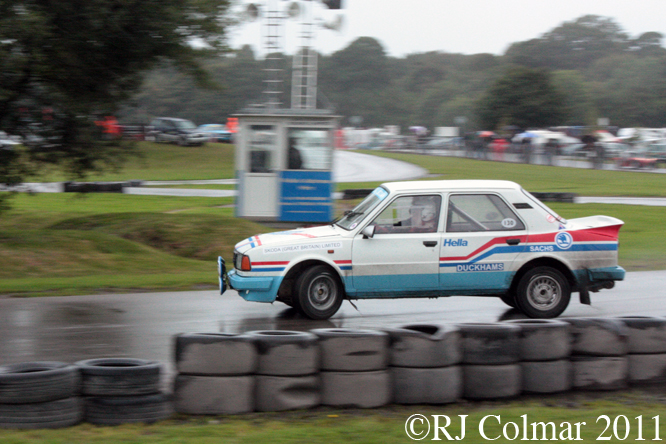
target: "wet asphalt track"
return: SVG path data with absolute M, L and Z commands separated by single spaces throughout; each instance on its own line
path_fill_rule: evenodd
M 131 357 L 161 361 L 166 365 L 168 375 L 173 372 L 171 350 L 173 335 L 182 332 L 241 332 L 266 329 L 303 330 L 326 327 L 374 328 L 418 322 L 450 322 L 495 321 L 523 316 L 514 310 L 510 310 L 497 298 L 454 297 L 435 299 L 407 299 L 355 301 L 357 309 L 348 302 L 344 303 L 340 311 L 328 321 L 306 320 L 282 303 L 266 304 L 244 302 L 233 290 L 221 296 L 213 290 L 190 292 L 123 294 L 37 298 L 0 298 L 0 364 L 42 360 L 71 362 L 98 357 Z M 631 273 L 613 289 L 591 294 L 593 306 L 580 305 L 575 294 L 563 317 L 642 315 L 666 316 L 666 271 Z M 364 165 L 356 164 L 353 168 L 354 178 L 363 177 Z M 412 178 L 418 172 L 408 168 L 404 179 Z M 378 174 L 374 163 L 370 174 Z M 367 176 L 367 180 L 382 180 Z M 212 274 L 216 267 L 211 264 Z M 392 180 L 401 180 L 393 175 Z
M 327 327 L 378 328 L 418 322 L 487 322 L 524 317 L 517 311 L 509 309 L 498 298 L 456 297 L 433 299 L 404 299 L 355 301 L 356 309 L 346 301 L 339 312 L 328 321 L 313 321 L 302 317 L 282 303 L 268 304 L 245 302 L 232 290 L 221 296 L 218 291 L 196 291 L 192 292 L 148 293 L 37 298 L 0 298 L 0 364 L 41 360 L 53 360 L 69 362 L 98 357 L 131 357 L 162 361 L 171 374 L 171 348 L 173 335 L 182 332 L 228 332 L 237 333 L 255 330 L 275 329 L 303 331 Z M 627 278 L 613 289 L 591 294 L 593 306 L 580 305 L 575 294 L 563 317 L 607 317 L 629 315 L 666 316 L 666 295 L 663 289 L 666 271 L 628 273 Z

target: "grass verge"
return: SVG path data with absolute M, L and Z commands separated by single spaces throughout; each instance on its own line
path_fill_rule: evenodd
M 244 238 L 273 229 L 234 217 L 233 198 L 175 197 L 91 193 L 87 195 L 45 194 L 31 195 L 19 194 L 12 199 L 12 210 L 0 215 L 0 294 L 25 295 L 78 294 L 114 291 L 174 290 L 215 287 L 217 281 L 215 261 L 218 255 L 231 259 L 234 245 Z M 419 164 L 437 176 L 451 179 L 486 178 L 515 180 L 531 191 L 570 191 L 585 195 L 621 195 L 658 196 L 666 194 L 666 175 L 661 174 L 586 170 L 491 162 L 466 159 L 374 151 L 370 153 Z M 666 214 L 666 208 L 641 206 L 550 204 L 565 219 L 604 213 L 626 221 L 620 237 L 619 263 L 629 271 L 666 269 L 666 242 L 662 229 Z M 145 165 L 130 166 L 120 175 L 108 174 L 93 178 L 98 180 L 155 179 L 204 179 L 233 177 L 233 145 L 209 144 L 202 147 L 182 147 L 144 142 L 139 145 Z M 339 184 L 339 188 L 373 188 L 377 183 Z M 340 202 L 340 209 L 351 208 L 352 202 Z
M 661 414 L 660 430 L 656 429 L 653 417 L 665 411 L 664 398 L 652 393 L 633 391 L 609 394 L 571 393 L 555 396 L 529 397 L 507 402 L 466 402 L 445 406 L 392 406 L 370 410 L 317 408 L 313 410 L 276 413 L 261 413 L 233 416 L 219 416 L 181 417 L 151 425 L 131 424 L 114 427 L 100 427 L 84 424 L 61 430 L 14 431 L 0 430 L 3 444 L 24 444 L 117 443 L 136 443 L 159 444 L 176 443 L 203 444 L 306 443 L 310 444 L 350 442 L 372 444 L 406 443 L 413 441 L 406 435 L 405 424 L 411 415 L 422 414 L 430 421 L 431 430 L 422 442 L 432 441 L 435 436 L 433 415 L 445 415 L 451 419 L 451 425 L 446 429 L 452 438 L 461 437 L 459 441 L 470 444 L 488 442 L 495 438 L 497 442 L 509 442 L 514 435 L 516 427 L 506 424 L 515 423 L 520 430 L 516 441 L 530 441 L 553 440 L 553 429 L 557 441 L 593 442 L 601 438 L 609 437 L 610 442 L 634 442 L 641 438 L 646 441 L 652 441 L 656 438 L 664 439 L 664 418 Z M 416 433 L 423 433 L 426 429 L 417 421 L 413 428 Z M 553 423 L 545 428 L 539 425 L 534 429 L 531 423 Z M 606 421 L 601 415 L 606 415 L 610 420 L 610 427 L 606 430 Z M 465 415 L 464 438 L 460 415 Z M 523 428 L 523 415 L 526 415 L 527 428 Z M 446 437 L 440 430 L 439 439 L 446 441 Z M 642 418 L 642 428 L 638 427 L 638 416 Z M 440 416 L 440 426 L 445 425 L 445 419 Z M 480 425 L 484 417 L 488 417 L 481 430 Z M 613 431 L 613 424 L 617 418 L 617 427 Z M 571 425 L 571 432 L 567 433 L 567 424 Z M 629 426 L 625 427 L 625 417 Z

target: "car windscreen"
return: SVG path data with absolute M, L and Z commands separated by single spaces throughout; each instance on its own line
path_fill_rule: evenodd
M 176 126 L 177 127 L 181 129 L 194 129 L 197 127 L 190 121 L 184 120 L 182 121 L 174 121 L 174 122 Z
M 352 210 L 347 212 L 338 220 L 334 222 L 334 224 L 346 230 L 352 230 L 357 227 L 359 222 L 363 220 L 367 214 L 373 211 L 389 194 L 387 190 L 383 187 L 379 187 L 374 190 L 358 205 Z

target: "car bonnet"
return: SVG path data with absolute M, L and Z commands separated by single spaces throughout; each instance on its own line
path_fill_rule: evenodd
M 330 238 L 335 236 L 339 236 L 339 232 L 333 225 L 324 226 L 261 234 L 243 240 L 235 245 L 235 250 L 241 253 L 245 253 L 253 248 L 271 246 L 277 246 L 301 244 L 310 244 L 315 242 L 320 239 Z

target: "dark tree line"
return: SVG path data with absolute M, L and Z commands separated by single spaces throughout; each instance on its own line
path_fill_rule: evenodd
M 218 123 L 250 103 L 262 102 L 263 63 L 248 46 L 235 51 L 225 51 L 225 30 L 229 24 L 227 0 L 148 0 L 123 2 L 103 0 L 0 0 L 0 129 L 26 138 L 26 149 L 0 149 L 0 183 L 16 183 L 39 171 L 42 164 L 57 164 L 74 177 L 82 177 L 89 172 L 118 165 L 129 149 L 120 141 L 100 139 L 100 128 L 94 120 L 110 114 L 118 115 L 124 122 L 147 123 L 154 116 L 184 117 L 199 123 Z M 632 39 L 612 19 L 588 15 L 563 24 L 537 38 L 512 45 L 504 55 L 479 54 L 467 55 L 436 52 L 418 53 L 401 58 L 389 57 L 379 42 L 369 37 L 359 38 L 344 49 L 319 58 L 319 106 L 335 108 L 348 125 L 352 116 L 362 117 L 364 126 L 390 125 L 454 126 L 466 120 L 464 130 L 500 128 L 505 125 L 534 126 L 595 124 L 597 117 L 606 117 L 617 126 L 666 126 L 666 54 L 661 33 L 649 32 Z M 291 77 L 291 57 L 283 56 L 283 100 L 288 107 Z M 187 43 L 194 39 L 208 43 L 207 50 L 195 49 Z
M 401 58 L 389 57 L 379 42 L 369 37 L 359 38 L 347 47 L 330 55 L 319 55 L 319 89 L 323 105 L 330 104 L 344 117 L 361 116 L 364 126 L 400 125 L 404 128 L 413 125 L 434 126 L 454 126 L 458 116 L 467 118 L 466 129 L 494 129 L 504 125 L 537 126 L 594 124 L 598 117 L 608 117 L 614 126 L 666 126 L 666 50 L 662 45 L 662 36 L 652 31 L 632 39 L 612 19 L 595 16 L 585 16 L 564 24 L 535 39 L 513 44 L 502 57 L 486 54 L 467 55 L 433 52 L 414 54 Z M 212 76 L 224 89 L 217 91 L 197 90 L 194 84 L 166 67 L 150 73 L 141 91 L 126 108 L 125 119 L 143 121 L 157 115 L 171 115 L 189 118 L 198 123 L 220 122 L 249 103 L 261 100 L 262 63 L 248 46 L 209 63 L 207 67 Z M 283 101 L 289 102 L 291 58 L 284 55 Z
M 10 134 L 24 136 L 24 148 L 0 149 L 0 183 L 17 183 L 29 175 L 37 173 L 44 164 L 57 164 L 73 177 L 81 177 L 90 171 L 117 166 L 127 152 L 127 147 L 120 142 L 100 140 L 100 127 L 95 124 L 95 120 L 118 111 L 119 106 L 141 87 L 144 73 L 166 59 L 180 71 L 187 73 L 200 84 L 208 83 L 208 75 L 197 60 L 224 49 L 224 43 L 228 0 L 151 0 L 129 1 L 87 0 L 50 1 L 46 0 L 0 0 L 0 129 Z M 195 50 L 188 42 L 195 38 L 207 43 L 207 50 Z

